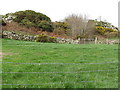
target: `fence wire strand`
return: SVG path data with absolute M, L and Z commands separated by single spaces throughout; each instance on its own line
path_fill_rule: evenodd
M 15 85 L 26 85 L 24 86 L 31 85 L 41 85 L 50 84 L 48 85 L 53 84 L 62 84 L 69 83 L 73 84 L 74 83 L 90 83 L 88 82 L 92 83 L 97 82 L 99 81 L 80 81 L 76 82 L 59 82 L 47 83 L 42 83 L 30 84 L 0 84 L 1 85 L 12 85 L 10 86 Z M 112 80 L 112 82 L 119 82 L 116 80 Z M 104 81 L 101 82 L 108 82 L 108 80 Z
M 74 65 L 85 64 L 109 64 L 116 63 L 120 63 L 120 62 L 110 62 L 98 63 L 22 63 L 10 62 L 0 62 L 1 63 L 5 63 L 18 64 L 30 64 L 43 65 L 53 64 L 64 65 L 73 65 L 76 64 Z
M 25 73 L 23 74 L 28 73 L 34 73 L 32 74 L 37 73 L 76 73 L 89 72 L 100 72 L 109 71 L 107 72 L 112 71 L 118 71 L 118 69 L 112 69 L 110 70 L 97 70 L 89 71 L 85 71 L 73 72 L 0 72 L 1 73 Z

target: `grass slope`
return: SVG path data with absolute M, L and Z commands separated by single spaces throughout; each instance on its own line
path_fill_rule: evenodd
M 14 63 L 4 63 L 2 64 L 3 70 L 1 71 L 6 72 L 50 72 L 48 73 L 4 73 L 2 74 L 3 78 L 3 88 L 117 88 L 118 84 L 118 75 L 117 77 L 118 72 L 114 69 L 118 69 L 118 64 L 116 63 L 105 63 L 108 62 L 117 62 L 118 60 L 118 46 L 116 45 L 106 45 L 100 44 L 102 45 L 86 44 L 76 45 L 70 44 L 66 44 L 46 43 L 33 42 L 25 41 L 19 41 L 6 39 L 2 39 L 3 43 L 2 44 L 3 53 L 10 53 L 3 56 L 3 62 L 16 62 Z M 63 64 L 16 64 L 18 63 L 65 63 Z M 84 64 L 86 63 L 103 63 L 101 64 Z M 110 71 L 97 71 L 99 70 L 112 70 Z M 49 73 L 51 72 L 60 72 L 58 73 Z

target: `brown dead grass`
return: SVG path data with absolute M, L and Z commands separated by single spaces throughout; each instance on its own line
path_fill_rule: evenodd
M 0 58 L 1 58 L 7 55 L 13 55 L 15 53 L 6 53 L 0 52 Z
M 35 35 L 33 34 L 41 33 L 41 31 L 33 27 L 29 28 L 22 26 L 15 22 L 10 22 L 12 23 L 7 23 L 7 25 L 2 27 L 2 30 L 11 31 L 13 31 L 26 34 L 30 34 Z
M 50 36 L 57 37 L 66 38 L 70 38 L 70 36 L 68 36 L 62 33 L 60 35 L 53 32 L 46 32 L 34 27 L 28 28 L 24 26 L 19 25 L 17 22 L 10 22 L 12 23 L 7 23 L 7 25 L 6 26 L 2 26 L 2 30 L 9 31 L 13 31 L 17 33 L 17 32 L 23 34 L 27 35 L 25 34 L 33 35 L 38 35 L 42 33 L 43 33 Z

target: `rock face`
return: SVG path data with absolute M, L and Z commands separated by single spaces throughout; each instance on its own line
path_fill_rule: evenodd
M 73 44 L 119 44 L 119 40 L 107 40 L 109 39 L 102 40 L 88 39 L 77 39 L 75 40 L 71 39 L 57 38 L 56 39 L 56 43 L 60 43 Z M 38 38 L 38 36 L 30 35 L 24 35 L 13 32 L 7 31 L 2 31 L 2 38 L 5 38 L 17 40 L 31 41 L 35 41 L 36 43 L 36 39 Z

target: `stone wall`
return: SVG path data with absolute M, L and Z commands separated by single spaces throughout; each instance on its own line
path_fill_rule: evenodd
M 11 39 L 18 40 L 31 41 L 35 41 L 37 37 L 32 35 L 24 35 L 13 32 L 7 31 L 2 31 L 2 38 L 6 38 Z
M 110 40 L 106 39 L 102 40 L 94 39 L 79 39 L 75 40 L 71 39 L 57 38 L 56 37 L 56 42 L 59 43 L 75 44 L 120 44 L 119 41 L 120 40 Z M 1 33 L 3 39 L 4 38 L 5 38 L 17 40 L 32 41 L 36 41 L 37 37 L 38 36 L 30 35 L 24 35 L 13 32 L 7 31 L 2 31 L 2 35 Z
M 15 32 L 6 31 L 2 31 L 2 38 L 6 38 L 15 40 L 19 40 L 30 41 L 36 41 L 37 37 L 38 36 L 30 35 L 25 35 L 19 34 Z M 78 40 L 68 39 L 60 38 L 56 38 L 56 42 L 59 43 L 64 43 L 73 44 L 77 44 L 80 42 Z
M 58 38 L 57 37 L 57 42 L 60 43 L 75 44 L 94 44 L 95 42 L 95 40 L 93 39 L 75 39 L 77 40 L 70 39 Z

